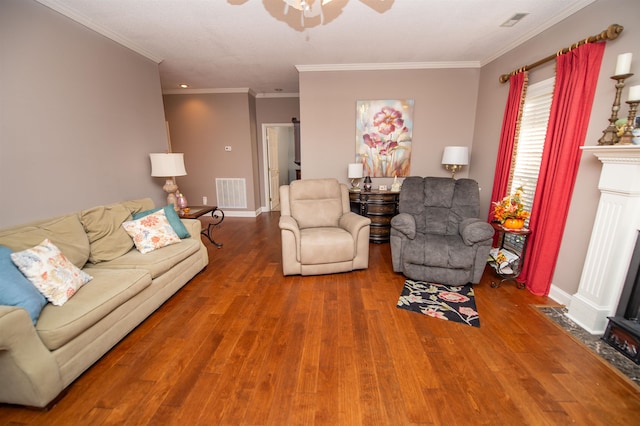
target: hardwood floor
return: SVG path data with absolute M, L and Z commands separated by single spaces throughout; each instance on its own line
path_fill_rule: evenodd
M 640 390 L 533 308 L 531 304 L 554 304 L 508 284 L 496 289 L 490 288 L 490 270 L 475 288 L 481 328 L 436 319 L 395 308 L 405 279 L 391 270 L 389 244 L 370 245 L 370 269 L 350 273 L 313 277 L 282 277 L 277 213 L 268 213 L 253 219 L 228 217 L 213 235 L 225 246 L 218 250 L 207 241 L 211 264 L 68 388 L 68 393 L 48 412 L 0 405 L 0 424 L 67 425 L 145 424 L 268 425 L 421 425 L 462 424 L 521 425 L 586 424 L 619 425 L 637 423 L 640 418 Z

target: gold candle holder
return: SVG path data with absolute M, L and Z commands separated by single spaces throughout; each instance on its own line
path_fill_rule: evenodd
M 635 100 L 633 101 L 625 101 L 629 106 L 629 114 L 627 122 L 624 128 L 624 133 L 620 138 L 618 144 L 621 145 L 631 145 L 633 137 L 632 132 L 634 128 L 634 122 L 638 105 L 640 101 Z
M 618 118 L 618 114 L 620 107 L 620 100 L 623 87 L 624 89 L 626 79 L 634 75 L 633 73 L 612 76 L 611 78 L 617 81 L 615 85 L 616 89 L 616 93 L 612 107 L 611 117 L 609 119 L 609 125 L 603 132 L 603 136 L 598 141 L 598 145 L 612 145 L 618 143 L 619 139 L 615 123 Z

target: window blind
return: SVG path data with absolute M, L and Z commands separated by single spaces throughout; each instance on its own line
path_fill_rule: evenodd
M 530 85 L 527 89 L 520 126 L 519 140 L 517 144 L 513 171 L 509 194 L 513 194 L 518 187 L 522 186 L 524 191 L 522 199 L 526 211 L 531 212 L 539 173 L 553 95 L 555 77 Z M 509 239 L 505 239 L 505 243 L 521 248 L 521 241 L 509 235 Z

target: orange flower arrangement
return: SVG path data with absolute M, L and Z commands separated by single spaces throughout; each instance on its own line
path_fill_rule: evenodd
M 522 195 L 524 192 L 522 187 L 518 187 L 513 195 L 507 196 L 498 202 L 493 202 L 494 210 L 494 218 L 501 223 L 503 223 L 508 219 L 519 219 L 526 220 L 530 215 L 530 213 L 524 210 L 524 206 L 521 199 Z

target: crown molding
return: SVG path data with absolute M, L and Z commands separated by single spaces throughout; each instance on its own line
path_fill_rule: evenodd
M 256 94 L 256 98 L 299 98 L 299 93 L 284 93 L 280 92 L 278 93 L 260 93 Z
M 39 3 L 86 27 L 131 50 L 151 60 L 157 64 L 161 63 L 164 59 L 142 48 L 126 38 L 95 22 L 86 16 L 56 0 L 35 0 Z
M 458 61 L 456 62 L 413 62 L 391 63 L 366 63 L 344 64 L 324 64 L 302 65 L 294 65 L 299 72 L 314 72 L 337 71 L 366 71 L 389 70 L 431 69 L 471 68 L 480 68 L 480 61 Z
M 162 93 L 166 95 L 199 94 L 235 94 L 239 93 L 243 94 L 246 93 L 251 95 L 257 97 L 256 92 L 249 88 L 206 88 L 202 89 L 171 89 L 163 90 Z
M 250 88 L 204 88 L 200 89 L 167 89 L 162 91 L 162 95 L 173 95 L 196 94 L 235 94 L 240 93 L 242 94 L 247 93 L 257 98 L 294 98 L 299 97 L 299 93 L 258 93 Z

